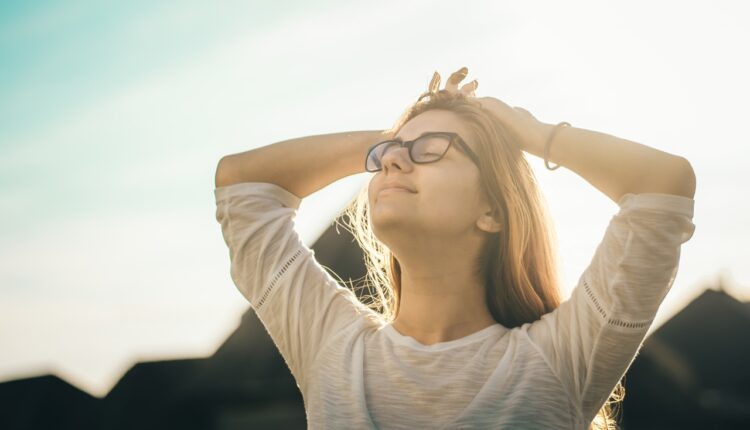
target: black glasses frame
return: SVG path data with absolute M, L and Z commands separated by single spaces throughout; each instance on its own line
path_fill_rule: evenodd
M 376 170 L 367 170 L 367 161 L 370 157 L 370 153 L 377 147 L 382 144 L 396 142 L 402 147 L 406 147 L 411 161 L 416 164 L 427 164 L 439 161 L 444 157 L 454 142 L 458 144 L 463 151 L 479 169 L 480 161 L 478 156 L 458 134 L 453 132 L 426 132 L 413 140 L 404 142 L 399 138 L 379 142 L 369 147 L 365 159 L 365 167 L 367 172 L 377 172 L 382 170 L 382 163 L 380 169 Z M 434 160 L 420 162 L 415 160 L 412 156 L 412 149 L 415 142 L 421 138 L 434 135 L 441 135 L 449 137 L 449 144 L 444 153 L 438 158 Z

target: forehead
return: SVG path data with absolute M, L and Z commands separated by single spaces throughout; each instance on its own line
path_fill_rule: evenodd
M 413 118 L 404 125 L 395 136 L 405 141 L 416 139 L 423 133 L 429 131 L 436 131 L 453 132 L 459 134 L 464 141 L 475 150 L 475 145 L 471 134 L 469 130 L 463 123 L 457 115 L 450 111 L 434 109 L 422 113 Z

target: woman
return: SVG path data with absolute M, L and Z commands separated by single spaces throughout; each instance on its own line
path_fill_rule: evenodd
M 443 90 L 439 90 L 440 75 L 435 74 L 426 93 L 408 109 L 391 130 L 338 133 L 293 139 L 222 158 L 216 171 L 216 214 L 230 252 L 232 279 L 254 309 L 283 356 L 302 392 L 309 428 L 437 428 L 569 429 L 613 427 L 609 399 L 622 399 L 622 380 L 677 272 L 681 245 L 692 236 L 695 176 L 687 159 L 612 136 L 563 124 L 543 124 L 526 111 L 490 97 L 475 98 L 476 80 L 457 89 L 468 70 L 464 68 L 452 74 Z M 550 160 L 577 173 L 620 206 L 569 300 L 560 303 L 553 232 L 534 175 L 522 151 L 544 158 L 548 169 Z M 293 220 L 302 198 L 343 177 L 365 171 L 375 173 L 348 211 L 354 231 L 367 254 L 373 301 L 365 304 L 328 274 L 293 230 Z

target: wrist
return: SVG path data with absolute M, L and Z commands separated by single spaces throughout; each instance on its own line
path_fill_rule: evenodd
M 559 157 L 553 158 L 558 161 L 555 166 L 551 166 L 552 158 L 551 154 L 552 150 L 552 146 L 555 144 L 554 140 L 556 140 L 558 134 L 561 128 L 571 127 L 570 123 L 563 121 L 553 126 L 552 126 L 545 141 L 542 158 L 544 159 L 545 167 L 549 170 L 555 170 L 561 166 L 561 163 L 559 163 Z
M 529 139 L 526 140 L 526 145 L 522 149 L 527 152 L 538 157 L 543 158 L 544 156 L 544 146 L 556 125 L 552 124 L 538 122 L 534 128 L 532 134 Z

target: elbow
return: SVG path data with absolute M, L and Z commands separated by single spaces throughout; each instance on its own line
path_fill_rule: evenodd
M 678 178 L 677 182 L 674 187 L 675 189 L 674 194 L 690 198 L 694 198 L 696 186 L 696 178 L 694 170 L 690 162 L 685 157 L 679 157 L 676 178 Z
M 217 164 L 215 175 L 215 187 L 217 188 L 231 184 L 230 183 L 229 175 L 228 158 L 230 156 L 223 156 Z
M 648 166 L 635 177 L 635 184 L 619 194 L 621 196 L 627 193 L 639 194 L 640 193 L 658 193 L 675 195 L 690 198 L 694 198 L 696 186 L 696 179 L 694 171 L 689 161 L 683 157 L 677 156 L 663 159 Z

